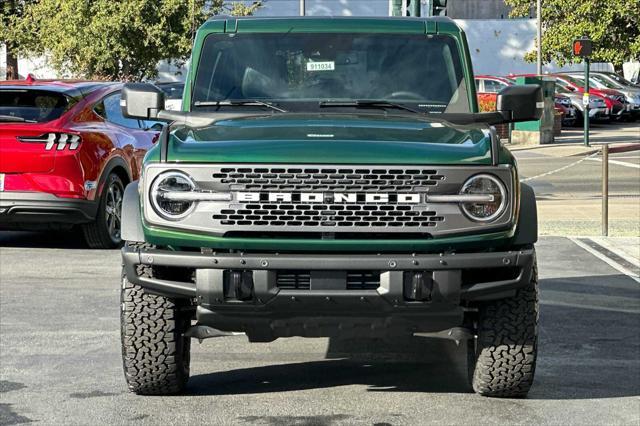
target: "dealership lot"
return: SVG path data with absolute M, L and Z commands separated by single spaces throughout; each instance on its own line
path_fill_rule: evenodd
M 583 248 L 591 241 L 551 237 L 543 238 L 538 245 L 541 278 L 540 355 L 536 380 L 527 400 L 489 399 L 472 394 L 465 381 L 465 347 L 450 341 L 426 339 L 398 342 L 330 342 L 326 339 L 282 339 L 270 344 L 249 344 L 244 335 L 206 340 L 200 345 L 194 342 L 188 395 L 171 397 L 139 397 L 126 392 L 120 361 L 119 322 L 118 317 L 119 255 L 118 251 L 90 251 L 67 236 L 0 232 L 0 424 L 121 424 L 133 421 L 149 424 L 172 424 L 229 423 L 298 425 L 468 423 L 637 424 L 640 420 L 640 284 Z

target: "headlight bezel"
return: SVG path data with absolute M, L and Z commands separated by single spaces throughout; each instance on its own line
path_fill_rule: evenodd
M 486 217 L 477 217 L 470 213 L 465 205 L 470 203 L 460 203 L 460 208 L 465 216 L 474 222 L 485 223 L 493 222 L 501 217 L 507 209 L 509 202 L 506 186 L 497 176 L 487 173 L 479 173 L 468 178 L 463 184 L 460 190 L 460 194 L 466 194 L 466 190 L 478 179 L 487 179 L 494 183 L 498 188 L 501 197 L 500 204 L 494 213 Z
M 174 177 L 185 179 L 190 187 L 190 190 L 185 192 L 193 192 L 197 190 L 197 187 L 193 179 L 187 174 L 181 171 L 175 170 L 167 170 L 169 171 L 163 172 L 156 176 L 150 186 L 149 195 L 150 203 L 156 214 L 167 220 L 174 221 L 178 221 L 190 215 L 195 209 L 197 202 L 193 201 L 189 203 L 189 207 L 183 212 L 179 214 L 172 214 L 168 212 L 159 205 L 158 197 L 160 193 L 159 187 L 161 183 L 170 178 Z

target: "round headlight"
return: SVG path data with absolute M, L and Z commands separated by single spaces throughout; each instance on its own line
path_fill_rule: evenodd
M 196 186 L 189 176 L 183 173 L 175 171 L 171 171 L 159 175 L 152 184 L 150 192 L 150 197 L 152 205 L 158 214 L 167 219 L 172 220 L 177 220 L 183 218 L 191 213 L 196 204 L 192 201 L 181 201 L 172 200 L 169 194 L 179 192 L 190 192 L 195 190 Z
M 463 210 L 472 220 L 486 222 L 491 221 L 499 217 L 506 209 L 507 203 L 506 189 L 500 180 L 492 175 L 485 174 L 481 174 L 472 177 L 465 182 L 460 193 L 471 195 L 491 195 L 491 201 L 474 202 L 462 203 L 461 206 Z

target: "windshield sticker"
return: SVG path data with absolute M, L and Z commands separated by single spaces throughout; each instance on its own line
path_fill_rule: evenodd
M 307 62 L 306 66 L 306 70 L 309 71 L 334 71 L 335 69 L 335 62 L 331 61 L 326 61 L 328 62 Z

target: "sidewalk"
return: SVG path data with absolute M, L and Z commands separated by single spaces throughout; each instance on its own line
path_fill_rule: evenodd
M 544 235 L 564 236 L 568 235 L 575 236 L 602 236 L 601 223 L 601 201 L 598 197 L 591 200 L 550 200 L 538 199 L 538 212 L 539 234 Z M 616 237 L 640 237 L 640 197 L 621 197 L 619 198 L 611 198 L 609 202 L 609 235 Z
M 555 143 L 542 145 L 514 145 L 504 144 L 511 151 L 535 151 L 536 154 L 557 157 L 584 156 L 601 150 L 601 146 L 607 143 L 610 147 L 619 146 L 640 144 L 640 123 L 622 123 L 618 124 L 599 125 L 590 131 L 590 148 L 583 145 L 583 129 L 563 129 L 561 136 L 555 138 Z
M 598 144 L 592 143 L 590 147 L 587 147 L 581 144 L 561 143 L 556 144 L 538 145 L 511 145 L 507 144 L 505 145 L 511 152 L 526 151 L 535 151 L 537 154 L 554 157 L 564 157 L 583 156 L 592 154 L 596 152 L 600 152 L 604 144 Z M 611 142 L 606 144 L 609 148 L 622 147 L 633 147 L 637 146 L 640 150 L 640 141 L 636 142 Z

